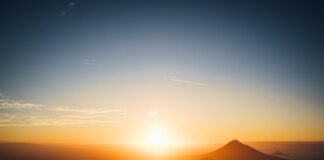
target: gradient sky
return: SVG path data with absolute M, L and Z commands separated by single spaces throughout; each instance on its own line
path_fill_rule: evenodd
M 138 135 L 146 134 L 151 126 L 160 125 L 175 139 L 186 141 L 199 141 L 218 142 L 238 138 L 244 140 L 324 140 L 324 73 L 323 4 L 316 1 L 247 1 L 243 2 L 229 1 L 68 1 L 44 1 L 4 0 L 0 6 L 0 56 L 0 140 L 9 141 L 48 142 L 120 142 L 129 141 Z

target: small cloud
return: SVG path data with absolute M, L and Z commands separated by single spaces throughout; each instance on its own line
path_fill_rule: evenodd
M 159 115 L 160 113 L 160 111 L 158 110 L 151 110 L 147 112 L 147 115 L 150 117 L 155 117 Z
M 165 80 L 177 83 L 180 83 L 190 85 L 205 86 L 207 86 L 207 84 L 200 82 L 192 81 L 188 80 L 184 80 L 175 78 L 165 78 Z
M 69 2 L 63 7 L 61 8 L 63 9 L 59 10 L 59 14 L 63 16 L 64 16 L 71 12 L 73 8 L 74 10 L 76 3 L 72 1 L 71 1 Z
M 67 15 L 66 14 L 66 12 L 61 10 L 60 12 L 59 10 L 59 14 L 63 16 Z
M 75 2 L 72 1 L 68 3 L 69 8 L 70 7 L 74 7 L 75 6 Z
M 102 64 L 90 62 L 84 62 L 81 64 L 86 65 L 100 67 L 104 65 Z

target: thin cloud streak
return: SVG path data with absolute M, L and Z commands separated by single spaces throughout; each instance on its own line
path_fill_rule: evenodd
M 37 104 L 25 102 L 14 100 L 4 97 L 3 94 L 0 94 L 0 109 L 13 109 L 17 110 L 26 109 L 38 109 L 44 107 L 43 105 L 39 104 Z
M 86 65 L 99 67 L 103 66 L 103 64 L 90 62 L 84 62 L 81 64 Z
M 125 121 L 117 120 L 105 120 L 89 119 L 69 118 L 51 118 L 31 117 L 24 117 L 26 118 L 22 121 L 17 121 L 15 115 L 11 115 L 13 116 L 8 116 L 12 118 L 5 119 L 1 118 L 0 121 L 0 127 L 4 127 L 21 126 L 61 126 L 81 124 L 115 124 L 122 123 Z
M 64 115 L 60 117 L 64 118 L 79 119 L 90 119 L 98 117 L 94 115 Z
M 76 108 L 60 107 L 57 107 L 53 108 L 49 108 L 49 110 L 65 112 L 73 112 L 89 114 L 96 114 L 113 113 L 122 113 L 125 112 L 119 109 L 104 109 L 100 108 L 96 109 L 87 109 L 81 108 L 83 109 Z
M 165 78 L 165 80 L 177 83 L 180 83 L 190 85 L 205 86 L 207 86 L 207 84 L 200 82 L 192 81 L 188 80 L 184 80 L 175 78 Z

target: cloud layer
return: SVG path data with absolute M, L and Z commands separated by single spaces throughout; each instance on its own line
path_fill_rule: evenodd
M 126 114 L 126 111 L 118 109 L 104 108 L 93 107 L 83 108 L 76 107 L 56 106 L 48 106 L 41 104 L 37 104 L 26 102 L 10 99 L 6 97 L 0 92 L 0 126 L 30 126 L 53 125 L 60 125 L 83 124 L 94 124 L 117 123 L 123 123 L 122 115 Z

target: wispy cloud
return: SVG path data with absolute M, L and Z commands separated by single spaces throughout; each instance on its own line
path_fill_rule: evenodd
M 123 110 L 119 109 L 100 108 L 94 107 L 85 108 L 73 107 L 51 106 L 40 104 L 29 103 L 12 99 L 7 98 L 0 92 L 0 127 L 7 126 L 30 126 L 53 125 L 61 125 L 84 124 L 97 124 L 120 123 L 124 122 L 121 119 L 127 112 Z
M 186 80 L 175 78 L 165 78 L 165 80 L 177 83 L 180 83 L 190 85 L 205 86 L 207 86 L 207 84 L 200 82 L 194 81 Z
M 90 62 L 84 62 L 81 64 L 86 65 L 99 67 L 103 66 L 103 64 Z
M 42 107 L 44 106 L 40 104 L 28 103 L 30 102 L 25 102 L 14 100 L 7 98 L 1 94 L 0 95 L 0 109 L 17 109 L 15 110 L 24 109 L 38 109 Z
M 20 114 L 0 113 L 0 127 L 11 126 L 63 126 L 67 125 L 84 124 L 102 124 L 119 123 L 123 123 L 123 121 L 119 120 L 95 119 L 95 117 L 72 116 L 68 116 L 54 117 L 56 118 L 51 117 L 33 116 Z
M 52 108 L 49 108 L 49 110 L 65 112 L 73 112 L 89 114 L 96 114 L 113 113 L 122 113 L 125 111 L 118 109 L 110 109 L 98 108 L 94 109 L 80 108 L 62 107 L 56 107 Z
M 151 110 L 147 112 L 147 115 L 150 117 L 155 117 L 159 115 L 160 113 L 160 111 L 158 110 Z
M 64 118 L 68 118 L 71 119 L 69 118 L 74 119 L 92 119 L 98 117 L 95 115 L 64 115 L 60 117 Z

